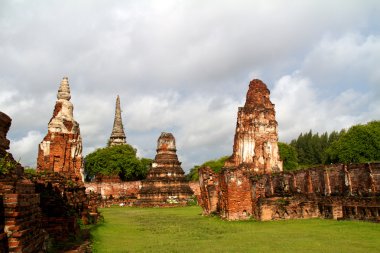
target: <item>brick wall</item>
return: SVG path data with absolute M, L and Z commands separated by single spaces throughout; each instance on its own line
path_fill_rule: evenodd
M 138 192 L 141 187 L 141 181 L 129 181 L 125 182 L 118 180 L 117 181 L 93 182 L 87 182 L 84 184 L 86 188 L 87 193 L 93 192 L 101 195 L 103 199 L 108 199 L 112 196 L 111 198 L 124 200 L 130 198 L 128 199 L 133 199 L 137 197 Z
M 24 177 L 24 170 L 22 166 L 14 160 L 11 154 L 7 152 L 9 145 L 9 141 L 5 138 L 11 124 L 11 118 L 0 111 L 0 159 L 4 159 L 8 162 L 7 171 L 0 172 L 0 252 L 38 252 L 44 249 L 47 236 L 41 225 L 41 217 L 40 200 L 39 196 L 35 191 L 35 187 L 33 183 Z
M 380 163 L 372 163 L 368 164 L 332 165 L 289 172 L 259 175 L 250 173 L 242 166 L 235 168 L 223 169 L 219 175 L 210 173 L 210 171 L 203 169 L 199 169 L 202 205 L 205 214 L 209 214 L 211 198 L 206 186 L 210 185 L 210 174 L 214 178 L 218 178 L 219 187 L 212 192 L 212 196 L 218 197 L 212 201 L 218 203 L 218 212 L 221 217 L 229 220 L 246 219 L 252 216 L 258 220 L 266 220 L 323 217 L 337 219 L 354 219 L 376 221 L 380 221 Z
M 236 169 L 223 169 L 220 175 L 220 199 L 221 217 L 230 220 L 236 220 L 249 219 L 253 212 L 252 205 L 251 182 L 249 178 L 248 171 L 245 167 L 240 167 Z
M 97 218 L 97 212 L 96 205 L 86 193 L 84 184 L 80 181 L 74 181 L 59 173 L 49 172 L 43 172 L 36 175 L 29 175 L 30 179 L 34 184 L 36 188 L 36 193 L 39 193 L 41 201 L 40 205 L 42 212 L 42 227 L 48 232 L 50 237 L 59 241 L 63 241 L 74 235 L 78 234 L 80 229 L 77 221 L 81 218 L 84 224 L 96 222 Z

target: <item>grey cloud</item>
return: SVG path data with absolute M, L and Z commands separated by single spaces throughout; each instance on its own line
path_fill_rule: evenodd
M 376 11 L 380 5 L 377 1 L 269 1 L 240 1 L 113 1 L 0 1 L 0 109 L 13 117 L 13 126 L 8 136 L 21 147 L 24 141 L 29 150 L 11 150 L 26 157 L 24 161 L 33 161 L 36 152 L 29 143 L 34 140 L 37 150 L 38 141 L 30 136 L 30 131 L 44 135 L 55 103 L 55 95 L 61 78 L 68 75 L 71 87 L 75 118 L 80 124 L 86 153 L 104 145 L 111 131 L 115 98 L 118 93 L 122 97 L 123 115 L 128 141 L 139 149 L 142 155 L 153 156 L 160 131 L 173 131 L 178 141 L 179 151 L 186 169 L 193 164 L 231 153 L 237 106 L 243 104 L 249 80 L 259 77 L 268 85 L 276 102 L 280 126 L 280 135 L 289 140 L 306 128 L 332 129 L 378 116 L 377 99 L 370 94 L 379 92 L 379 74 L 374 69 L 379 58 L 378 51 L 379 18 Z M 319 121 L 332 115 L 338 120 L 326 122 L 323 128 Z M 296 111 L 298 104 L 293 100 L 311 107 Z M 344 109 L 346 101 L 351 101 L 350 113 Z M 343 44 L 349 48 L 338 56 Z M 305 123 L 301 117 L 310 117 L 314 119 Z M 327 111 L 328 106 L 335 108 L 332 113 Z M 300 115 L 293 120 L 292 114 Z M 327 99 L 323 94 L 331 94 Z

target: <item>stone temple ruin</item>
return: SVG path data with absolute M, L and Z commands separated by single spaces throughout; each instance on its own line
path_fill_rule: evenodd
M 277 143 L 277 126 L 273 104 L 269 101 L 269 91 L 261 80 L 254 80 L 250 83 L 245 106 L 239 109 L 236 131 L 232 156 L 227 160 L 221 173 L 216 173 L 206 166 L 199 169 L 200 197 L 200 204 L 205 215 L 215 213 L 224 219 L 233 220 L 240 220 L 252 218 L 259 220 L 310 218 L 317 217 L 339 219 L 354 219 L 376 221 L 380 221 L 380 163 L 339 165 L 332 165 L 289 172 L 282 172 L 282 164 L 279 159 Z
M 57 95 L 57 99 L 52 117 L 49 122 L 48 127 L 48 132 L 39 146 L 38 150 L 37 167 L 37 171 L 48 171 L 64 173 L 74 179 L 79 180 L 83 180 L 82 140 L 80 133 L 79 124 L 74 120 L 73 113 L 73 105 L 70 101 L 71 98 L 70 89 L 67 77 L 64 77 L 61 82 Z
M 170 133 L 163 132 L 160 136 L 157 142 L 157 153 L 149 171 L 146 180 L 142 180 L 142 186 L 138 193 L 138 199 L 135 204 L 139 206 L 164 206 L 174 204 L 185 205 L 190 197 L 194 194 L 184 176 L 184 172 L 178 159 L 176 152 L 176 145 L 174 136 Z
M 110 138 L 108 142 L 108 146 L 110 146 L 121 145 L 126 144 L 126 136 L 124 132 L 124 129 L 121 116 L 120 100 L 119 96 L 117 96 L 115 110 L 115 114 L 113 127 L 112 132 Z

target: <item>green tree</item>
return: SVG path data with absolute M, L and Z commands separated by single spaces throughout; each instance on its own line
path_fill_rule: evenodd
M 279 151 L 281 159 L 283 162 L 283 169 L 286 171 L 294 170 L 297 169 L 298 165 L 298 160 L 297 153 L 296 149 L 292 146 L 285 143 L 279 142 L 278 143 Z
M 189 173 L 185 176 L 188 181 L 198 181 L 199 179 L 198 169 L 201 167 L 198 165 L 196 165 L 190 169 Z
M 136 155 L 136 149 L 127 144 L 98 149 L 92 153 L 88 154 L 85 158 L 85 163 L 84 163 L 86 178 L 91 178 L 97 175 L 118 175 L 123 181 L 138 180 L 145 178 L 150 164 L 152 160 L 145 158 L 139 159 Z
M 330 135 L 326 132 L 321 135 L 317 133 L 313 134 L 311 130 L 307 133 L 301 133 L 297 139 L 291 141 L 290 145 L 296 149 L 298 156 L 298 162 L 302 167 L 329 163 L 330 159 L 326 151 L 328 147 L 342 135 L 345 133 L 345 129 L 339 132 L 333 131 Z
M 229 157 L 230 156 L 223 156 L 218 159 L 212 160 L 207 161 L 201 165 L 197 165 L 190 169 L 189 175 L 188 173 L 186 176 L 186 178 L 190 181 L 197 181 L 199 178 L 198 170 L 199 168 L 204 166 L 208 166 L 215 172 L 220 172 L 225 162 Z
M 359 163 L 375 161 L 380 161 L 380 121 L 374 121 L 364 125 L 356 125 L 352 127 L 346 132 L 341 132 L 339 138 L 332 143 L 326 152 L 328 156 L 328 161 L 332 163 Z

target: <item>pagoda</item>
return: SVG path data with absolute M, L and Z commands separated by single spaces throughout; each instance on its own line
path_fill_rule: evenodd
M 71 97 L 69 82 L 67 77 L 64 77 L 61 81 L 53 114 L 48 124 L 48 132 L 38 147 L 37 171 L 46 171 L 57 172 L 70 178 L 83 181 L 83 168 L 82 145 L 82 139 L 80 134 L 80 130 L 78 122 L 74 120 L 73 113 L 73 105 L 70 101 Z
M 113 127 L 112 132 L 110 138 L 108 142 L 108 146 L 113 146 L 126 144 L 126 134 L 125 136 L 122 120 L 121 115 L 120 100 L 119 96 L 117 96 L 115 110 L 115 114 Z
M 170 133 L 163 132 L 158 139 L 157 144 L 157 153 L 149 171 L 146 180 L 142 180 L 142 186 L 138 194 L 138 199 L 135 205 L 146 206 L 156 206 L 179 205 L 185 205 L 193 193 L 188 183 L 185 179 L 183 170 L 176 154 L 176 145 L 174 136 Z

